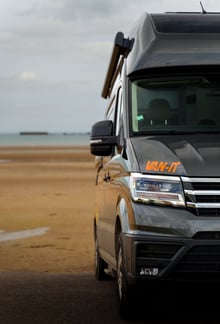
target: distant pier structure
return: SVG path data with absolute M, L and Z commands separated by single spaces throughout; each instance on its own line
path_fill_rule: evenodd
M 40 131 L 23 131 L 18 134 L 22 135 L 48 135 L 48 132 Z

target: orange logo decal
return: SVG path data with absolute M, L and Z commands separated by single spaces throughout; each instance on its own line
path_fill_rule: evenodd
M 174 162 L 170 163 L 163 161 L 148 161 L 146 164 L 146 171 L 158 171 L 163 172 L 167 171 L 169 173 L 175 173 L 177 169 L 177 167 L 182 163 L 178 162 Z

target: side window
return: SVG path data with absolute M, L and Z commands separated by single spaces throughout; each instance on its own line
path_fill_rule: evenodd
M 115 130 L 115 135 L 117 136 L 119 135 L 122 123 L 122 119 L 121 121 L 122 115 L 122 89 L 120 88 L 118 92 L 116 106 L 116 113 Z
M 106 115 L 106 119 L 110 120 L 114 123 L 112 124 L 115 124 L 115 104 L 116 100 L 115 96 L 114 96 L 109 105 Z
M 119 137 L 119 144 L 116 148 L 115 154 L 119 154 L 121 153 L 123 137 L 123 124 L 122 120 L 123 112 L 122 92 L 122 88 L 119 88 L 117 96 L 116 106 L 116 110 L 115 127 L 115 135 Z
M 114 135 L 119 136 L 119 144 L 115 149 L 114 154 L 120 154 L 122 145 L 120 145 L 122 136 L 122 115 L 123 111 L 122 98 L 122 90 L 120 87 L 116 95 L 116 96 L 113 97 L 109 105 L 106 115 L 106 119 L 110 120 L 113 122 L 114 128 Z

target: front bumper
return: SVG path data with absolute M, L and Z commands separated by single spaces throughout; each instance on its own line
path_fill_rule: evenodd
M 135 283 L 139 280 L 153 279 L 174 280 L 197 280 L 220 281 L 220 240 L 214 234 L 210 237 L 202 238 L 203 237 L 188 238 L 157 236 L 152 236 L 133 234 L 122 234 L 123 250 L 128 283 Z

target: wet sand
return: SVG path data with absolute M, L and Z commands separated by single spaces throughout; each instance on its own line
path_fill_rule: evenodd
M 86 147 L 0 147 L 0 261 L 1 271 L 25 271 L 48 272 L 87 272 L 93 270 L 93 258 L 94 252 L 93 229 L 95 175 L 94 158 Z

